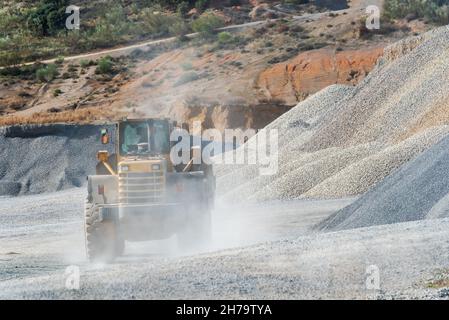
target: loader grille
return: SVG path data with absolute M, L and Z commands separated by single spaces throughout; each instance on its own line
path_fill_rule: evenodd
M 163 201 L 165 186 L 165 177 L 163 172 L 153 172 L 149 173 L 119 173 L 119 199 L 121 204 L 136 204 L 155 203 Z

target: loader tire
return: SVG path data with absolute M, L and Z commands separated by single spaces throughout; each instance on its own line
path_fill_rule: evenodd
M 210 245 L 212 232 L 211 215 L 209 208 L 201 207 L 199 208 L 192 208 L 189 212 L 189 222 L 182 231 L 178 233 L 177 237 L 178 241 L 178 246 L 179 250 L 187 252 L 200 250 L 204 250 Z
M 99 208 L 94 204 L 86 200 L 85 211 L 85 225 L 86 247 L 87 258 L 91 262 L 113 262 L 116 257 L 123 254 L 125 247 L 125 241 L 118 234 L 115 222 L 113 221 L 99 221 Z

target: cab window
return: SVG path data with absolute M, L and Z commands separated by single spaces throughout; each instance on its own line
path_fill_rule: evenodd
M 120 153 L 123 155 L 129 155 L 146 154 L 150 152 L 150 138 L 149 134 L 150 132 L 148 123 L 128 123 L 122 125 L 120 129 Z
M 162 154 L 166 154 L 170 152 L 170 136 L 168 123 L 165 121 L 160 121 L 156 120 L 153 122 L 152 135 L 153 145 L 154 151 Z

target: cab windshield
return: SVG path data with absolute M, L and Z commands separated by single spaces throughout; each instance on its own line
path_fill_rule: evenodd
M 122 140 L 120 144 L 121 154 L 125 155 L 129 155 L 146 154 L 150 152 L 150 129 L 148 123 L 129 123 L 123 125 L 121 135 Z
M 138 122 L 128 122 L 120 124 L 119 128 L 120 132 L 120 138 L 119 145 L 120 153 L 122 156 L 131 155 L 153 155 L 169 153 L 169 129 L 167 121 L 151 120 L 150 121 Z

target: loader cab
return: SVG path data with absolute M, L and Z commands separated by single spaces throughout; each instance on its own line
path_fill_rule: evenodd
M 151 119 L 149 120 L 129 120 L 123 121 L 118 124 L 118 138 L 117 153 L 121 159 L 126 158 L 146 158 L 167 155 L 170 153 L 170 124 L 168 120 Z
M 97 154 L 98 163 L 96 167 L 96 175 L 115 175 L 120 174 L 120 168 L 130 168 L 134 171 L 148 171 L 148 165 L 156 167 L 157 164 L 169 172 L 174 171 L 170 161 L 170 134 L 174 124 L 167 119 L 155 119 L 133 120 L 125 119 L 116 124 L 115 152 L 111 155 L 106 151 L 99 151 Z M 101 129 L 101 140 L 102 144 L 108 144 L 110 141 L 107 129 Z

